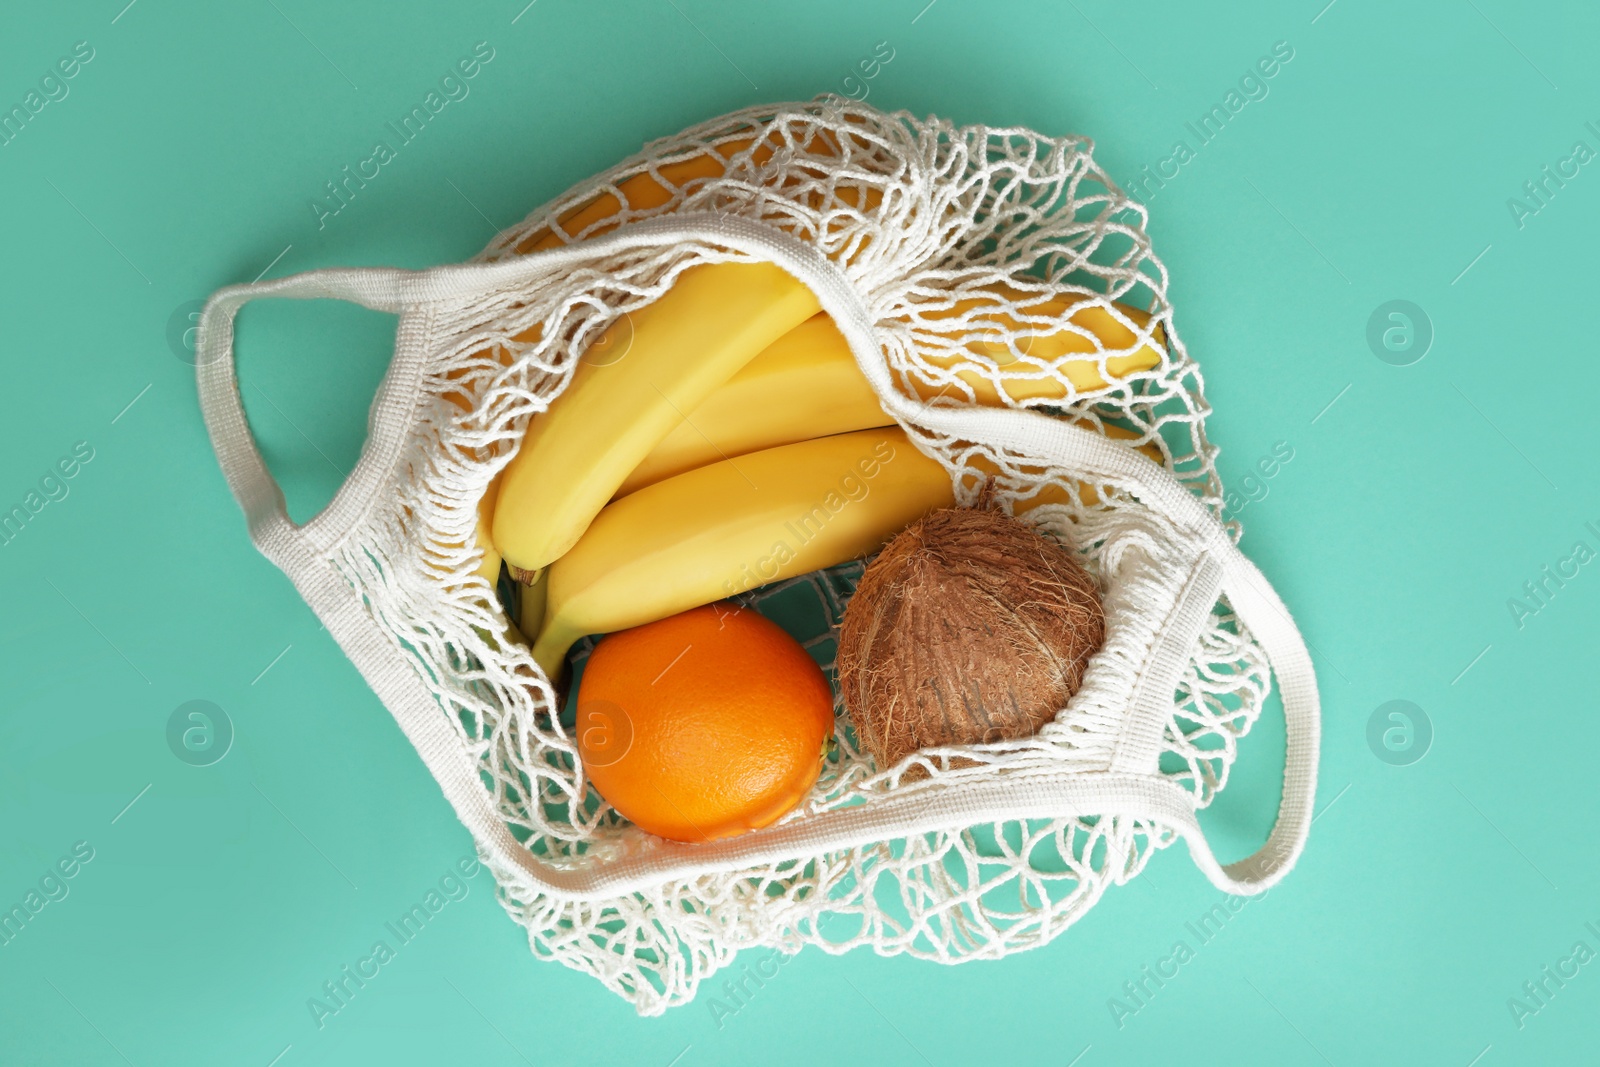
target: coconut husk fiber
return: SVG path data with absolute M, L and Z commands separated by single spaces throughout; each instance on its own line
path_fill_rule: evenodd
M 1104 641 L 1104 614 L 1096 584 L 1068 550 L 1024 523 L 992 508 L 942 508 L 917 521 L 892 540 L 865 571 L 841 623 L 837 667 L 844 702 L 858 739 L 883 770 L 917 749 L 1027 738 L 1050 721 L 1080 686 L 1088 660 Z

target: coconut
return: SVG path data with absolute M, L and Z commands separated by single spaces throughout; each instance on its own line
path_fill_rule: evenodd
M 837 660 L 839 685 L 858 740 L 883 770 L 920 748 L 1026 739 L 1051 720 L 1080 686 L 1089 659 L 1104 641 L 1104 614 L 1096 585 L 1070 552 L 1029 525 L 994 509 L 938 509 L 911 525 L 890 542 L 866 570 L 841 622 Z

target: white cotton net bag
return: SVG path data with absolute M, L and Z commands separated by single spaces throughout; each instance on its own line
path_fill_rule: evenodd
M 1205 433 L 1202 379 L 1174 324 L 1165 271 L 1144 234 L 1145 215 L 1095 165 L 1089 140 L 918 119 L 833 99 L 745 109 L 663 139 L 535 211 L 470 263 L 427 270 L 332 269 L 218 291 L 201 321 L 198 376 L 202 408 L 220 463 L 260 550 L 284 570 L 404 729 L 476 842 L 534 953 L 588 973 L 648 1015 L 693 998 L 699 985 L 748 947 L 841 952 L 860 946 L 950 963 L 1000 957 L 1048 942 L 1180 836 L 1206 877 L 1229 894 L 1260 893 L 1292 868 L 1309 830 L 1319 738 L 1318 698 L 1310 657 L 1286 609 L 1220 518 L 1222 491 Z M 552 692 L 478 569 L 475 504 L 590 345 L 616 318 L 656 300 L 687 267 L 726 260 L 770 260 L 812 287 L 883 402 L 917 447 L 950 470 L 959 501 L 970 503 L 987 480 L 997 502 L 1075 548 L 1105 595 L 1106 641 L 1068 704 L 1034 738 L 920 751 L 893 767 L 875 767 L 844 730 L 809 798 L 771 828 L 703 845 L 668 842 L 633 828 L 588 787 Z M 240 404 L 232 353 L 233 317 L 245 301 L 266 296 L 345 299 L 399 315 L 394 359 L 372 405 L 369 437 L 355 471 L 324 511 L 297 527 L 257 450 Z M 1226 783 L 1238 740 L 1258 718 L 1276 673 L 1286 717 L 1287 753 L 1280 813 L 1263 849 L 1233 864 L 1218 863 L 1195 816 Z M 1131 340 L 1110 350 L 1094 331 L 1074 373 L 1035 350 L 1033 339 L 1075 327 L 1029 312 L 1052 296 L 1111 313 Z M 846 568 L 807 577 L 836 623 L 852 584 Z M 1161 353 L 1157 365 L 1127 371 L 1125 356 L 1148 344 Z

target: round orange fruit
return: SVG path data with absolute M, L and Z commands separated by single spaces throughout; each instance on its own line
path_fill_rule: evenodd
M 590 782 L 617 811 L 644 830 L 685 843 L 715 840 L 769 825 L 799 804 L 819 777 L 824 746 L 834 726 L 833 694 L 825 675 L 795 639 L 755 611 L 719 602 L 607 636 L 598 643 L 585 666 L 577 698 L 576 731 L 580 758 Z

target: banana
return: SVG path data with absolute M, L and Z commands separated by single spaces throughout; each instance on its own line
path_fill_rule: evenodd
M 622 210 L 624 201 L 632 211 L 654 210 L 668 203 L 681 186 L 691 181 L 720 177 L 725 171 L 727 158 L 749 145 L 749 141 L 736 141 L 678 162 L 663 165 L 658 169 L 665 185 L 649 172 L 636 174 L 616 185 L 623 199 L 611 192 L 606 192 L 564 214 L 558 222 L 566 234 L 575 235 L 599 221 L 617 216 Z M 517 254 L 526 254 L 564 245 L 567 241 L 553 230 L 546 228 L 535 232 L 517 246 Z M 592 236 L 599 236 L 613 228 L 615 224 L 598 228 Z
M 492 530 L 493 542 L 509 564 L 525 570 L 541 569 L 569 550 L 631 472 L 688 413 L 766 347 L 820 309 L 815 295 L 792 275 L 769 263 L 728 262 L 699 265 L 686 270 L 659 300 L 609 328 L 595 347 L 618 353 L 614 358 L 581 362 L 567 388 L 544 413 L 532 418 L 520 449 L 503 474 Z
M 476 542 L 484 555 L 476 573 L 486 579 L 492 590 L 498 581 L 502 562 L 502 558 L 492 539 L 492 525 L 500 481 L 498 475 L 488 486 L 478 505 L 477 511 Z
M 619 497 L 664 479 L 719 460 L 808 439 L 893 424 L 860 369 L 845 340 L 826 314 L 817 314 L 782 336 L 691 411 L 628 476 L 616 493 Z
M 953 341 L 1001 366 L 999 388 L 960 354 L 925 345 L 921 357 L 969 387 L 977 404 L 992 406 L 1034 399 L 1069 399 L 1069 391 L 1050 371 L 1056 372 L 1071 384 L 1071 392 L 1084 393 L 1108 387 L 1095 358 L 1076 358 L 1102 350 L 1125 353 L 1106 359 L 1106 371 L 1116 380 L 1160 365 L 1165 339 L 1159 324 L 1152 328 L 1149 313 L 1115 301 L 1110 308 L 1089 302 L 1088 296 L 1062 295 L 1044 298 L 1005 286 L 997 286 L 995 300 L 963 299 L 950 309 L 925 312 L 925 317 L 934 321 L 962 319 L 960 332 L 934 329 L 941 340 Z M 965 391 L 951 381 L 936 383 L 918 380 L 914 383 L 921 400 L 941 396 L 965 396 Z M 985 335 L 1009 334 L 1019 330 L 1033 331 L 1014 342 L 1020 357 L 1004 342 L 986 339 Z M 1032 318 L 1054 323 L 1064 320 L 1072 327 L 1047 333 Z M 1027 318 L 1018 318 L 1000 300 L 1014 304 Z M 1140 341 L 1146 333 L 1152 341 Z
M 767 348 L 684 418 L 618 488 L 618 497 L 696 466 L 810 438 L 892 424 L 829 316 L 815 315 Z M 1114 304 L 1116 314 L 1102 307 L 1071 308 L 1084 301 L 1056 297 L 1024 306 L 1029 315 L 1067 319 L 1075 326 L 1092 332 L 1107 351 L 1132 348 L 1137 335 L 1115 317 L 1119 315 L 1149 331 L 1149 315 L 1120 303 Z M 1056 365 L 1079 392 L 1107 386 L 1095 361 L 1062 357 L 1094 351 L 1094 342 L 1069 329 L 1054 334 L 1022 337 L 1017 345 L 1024 354 Z M 1000 363 L 1003 386 L 1011 399 L 1067 396 L 1057 380 L 1037 377 L 1037 369 L 1016 359 L 1004 344 L 981 339 L 968 340 L 966 348 Z M 1129 354 L 1109 358 L 1107 369 L 1115 378 L 1158 365 L 1161 355 L 1147 343 Z M 979 404 L 998 405 L 1002 402 L 994 385 L 970 369 L 957 374 L 974 387 Z M 976 318 L 1009 330 L 1021 324 L 1000 310 Z M 979 302 L 970 300 L 935 318 L 974 312 Z M 960 367 L 958 358 L 933 355 L 926 358 L 942 367 Z M 920 394 L 923 400 L 938 394 L 930 388 Z M 1152 332 L 1158 343 L 1162 338 L 1159 325 Z
M 830 566 L 872 551 L 926 511 L 954 503 L 951 480 L 942 466 L 915 449 L 899 428 L 879 428 L 802 441 L 703 466 L 636 491 L 604 508 L 575 546 L 548 568 L 548 606 L 532 655 L 552 679 L 559 675 L 566 651 L 579 637 L 640 625 L 765 584 Z
M 501 569 L 502 559 L 492 540 L 491 526 L 499 479 L 491 482 L 477 504 L 476 524 L 471 543 L 482 553 L 482 558 L 473 572 L 486 579 L 492 590 L 497 583 Z M 457 552 L 464 546 L 459 542 L 443 542 L 442 548 Z
M 492 540 L 492 522 L 501 478 L 498 474 L 489 484 L 478 501 L 475 534 L 475 543 L 482 553 L 482 559 L 475 572 L 486 580 L 492 589 L 497 585 L 503 559 Z M 466 391 L 454 390 L 445 394 L 443 398 L 464 412 L 471 411 L 473 401 Z M 461 376 L 459 372 L 451 372 L 447 377 L 458 381 Z
M 723 176 L 730 158 L 752 147 L 753 139 L 743 138 L 721 143 L 679 160 L 661 164 L 617 182 L 611 191 L 606 191 L 567 211 L 558 219 L 562 234 L 546 227 L 532 233 L 515 247 L 515 253 L 520 255 L 566 245 L 569 235 L 574 236 L 595 225 L 588 238 L 602 235 L 620 225 L 624 207 L 635 213 L 664 207 L 689 183 Z M 783 130 L 772 130 L 751 153 L 751 163 L 760 168 L 778 151 L 835 158 L 841 153 L 832 134 L 821 130 L 811 131 L 803 146 L 792 142 Z M 867 203 L 875 206 L 882 194 L 877 189 L 868 189 Z M 841 188 L 842 198 L 853 204 L 854 188 Z M 806 199 L 819 200 L 820 194 L 810 193 Z M 603 225 L 596 224 L 615 217 L 616 221 Z

